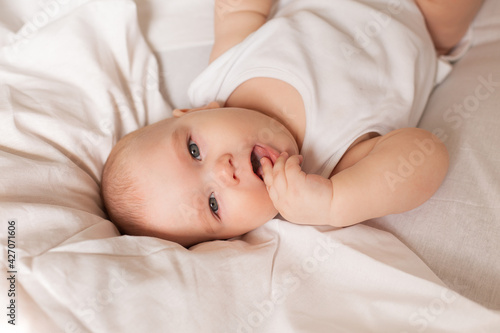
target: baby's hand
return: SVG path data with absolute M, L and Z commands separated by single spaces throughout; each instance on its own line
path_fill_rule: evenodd
M 297 155 L 290 156 L 284 151 L 273 166 L 270 160 L 265 157 L 260 160 L 264 174 L 263 178 L 267 188 L 270 197 L 275 207 L 284 218 L 291 222 L 299 224 L 324 225 L 328 225 L 331 218 L 331 211 L 333 196 L 333 185 L 331 181 L 318 175 L 311 174 L 307 174 L 301 170 L 300 164 L 303 156 Z

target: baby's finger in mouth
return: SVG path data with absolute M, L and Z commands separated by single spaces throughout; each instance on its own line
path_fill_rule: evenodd
M 289 154 L 286 152 L 282 152 L 279 156 L 274 165 L 274 169 L 283 168 L 288 158 L 289 158 Z
M 271 161 L 266 157 L 261 157 L 260 162 L 262 167 L 263 175 L 263 179 L 264 183 L 268 186 L 271 186 L 273 182 L 272 179 L 272 174 L 273 166 Z
M 293 155 L 287 160 L 293 162 L 294 162 L 299 165 L 302 163 L 303 159 L 302 155 Z

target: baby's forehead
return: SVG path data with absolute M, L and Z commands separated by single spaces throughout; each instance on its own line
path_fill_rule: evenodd
M 141 128 L 129 134 L 133 136 L 131 143 L 137 147 L 143 147 L 149 145 L 154 146 L 160 141 L 169 138 L 174 132 L 174 124 L 175 118 L 167 118 L 160 121 L 146 126 Z

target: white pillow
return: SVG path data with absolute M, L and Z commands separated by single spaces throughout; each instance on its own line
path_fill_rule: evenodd
M 9 212 L 9 218 L 17 219 L 23 235 L 22 241 L 31 243 L 29 249 L 32 254 L 41 253 L 60 243 L 83 229 L 99 222 L 109 225 L 109 230 L 102 237 L 119 235 L 111 223 L 105 220 L 99 187 L 102 167 L 112 147 L 120 137 L 131 131 L 170 115 L 170 108 L 163 100 L 159 92 L 157 62 L 138 28 L 134 1 L 66 1 L 65 12 L 62 7 L 58 15 L 50 16 L 43 10 L 34 14 L 27 24 L 33 23 L 33 28 L 23 29 L 3 47 L 0 57 L 1 78 L 0 93 L 0 121 L 2 127 L 0 159 L 3 167 L 1 187 L 3 212 Z M 47 236 L 40 238 L 39 225 L 43 226 Z

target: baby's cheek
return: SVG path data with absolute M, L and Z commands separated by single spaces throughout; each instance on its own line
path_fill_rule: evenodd
M 274 217 L 278 212 L 269 196 L 268 192 L 264 189 L 263 191 L 259 191 L 252 194 L 255 210 L 257 215 L 266 221 Z
M 234 200 L 238 202 L 238 205 L 234 207 L 237 211 L 234 216 L 238 216 L 239 226 L 248 229 L 244 231 L 249 231 L 257 228 L 264 224 L 276 216 L 278 212 L 275 208 L 264 186 L 259 187 L 261 188 L 254 188 L 251 192 L 247 189 L 246 191 L 234 194 Z

